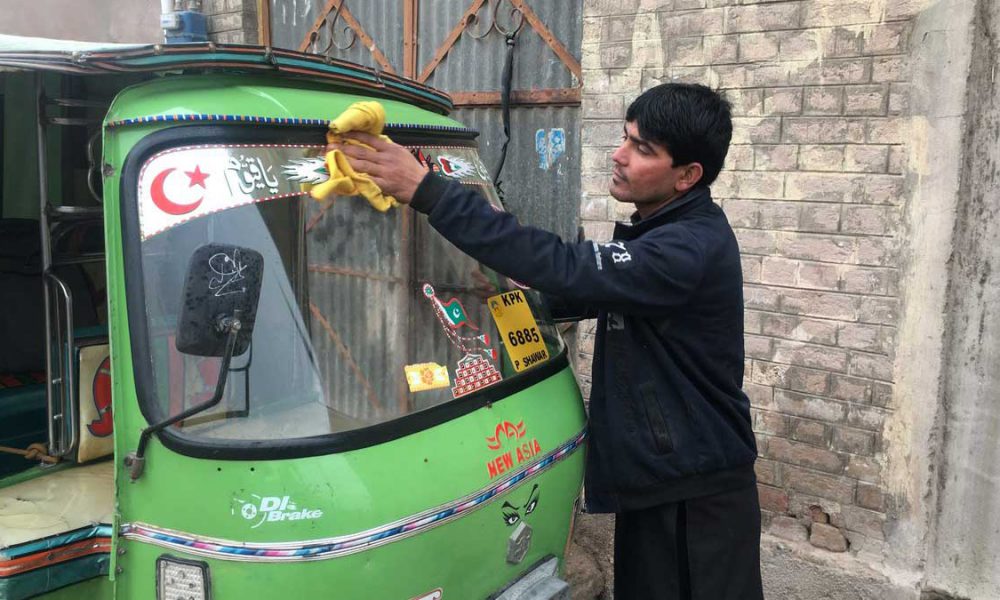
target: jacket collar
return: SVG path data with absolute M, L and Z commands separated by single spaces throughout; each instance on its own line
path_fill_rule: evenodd
M 614 235 L 615 239 L 631 239 L 661 225 L 677 220 L 683 215 L 697 208 L 712 202 L 710 190 L 707 186 L 698 186 L 677 199 L 669 203 L 651 215 L 643 219 L 639 217 L 638 211 L 631 216 L 631 223 L 620 222 L 616 223 Z

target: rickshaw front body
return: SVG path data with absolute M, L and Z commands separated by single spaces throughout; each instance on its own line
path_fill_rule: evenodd
M 48 407 L 49 453 L 64 455 L 61 467 L 37 467 L 0 479 L 0 522 L 8 522 L 2 495 L 45 481 L 59 496 L 61 480 L 81 481 L 74 492 L 99 504 L 86 526 L 45 529 L 0 541 L 0 598 L 44 597 L 189 598 L 295 597 L 409 599 L 474 598 L 569 597 L 559 574 L 581 485 L 585 417 L 564 344 L 539 295 L 474 262 L 434 232 L 424 217 L 400 206 L 381 213 L 359 195 L 311 197 L 310 190 L 330 177 L 324 161 L 326 124 L 357 101 L 377 99 L 385 107 L 388 134 L 439 175 L 479 189 L 502 210 L 476 147 L 475 133 L 447 117 L 449 99 L 434 90 L 347 64 L 256 48 L 188 46 L 174 51 L 151 48 L 78 53 L 59 64 L 54 55 L 5 58 L 33 78 L 40 108 L 56 92 L 116 88 L 99 130 L 104 144 L 84 183 L 99 192 L 103 229 L 102 293 L 107 301 L 93 356 L 84 368 L 78 340 L 91 339 L 72 325 L 72 298 L 48 305 Z M 235 315 L 244 322 L 230 357 L 183 341 L 192 337 L 229 337 L 188 316 L 215 302 L 244 301 L 253 269 L 260 287 Z M 53 186 L 43 159 L 40 180 L 43 231 L 73 209 L 73 181 Z M 39 154 L 50 155 L 52 120 L 40 109 Z M 82 451 L 95 441 L 112 451 L 113 459 Z M 63 279 L 47 274 L 46 295 L 56 294 Z M 31 67 L 43 64 L 61 75 L 43 76 Z M 41 552 L 62 570 L 43 570 Z

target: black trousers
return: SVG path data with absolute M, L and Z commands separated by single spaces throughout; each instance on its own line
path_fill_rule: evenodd
M 763 600 L 760 570 L 760 512 L 757 488 L 753 486 L 720 494 L 659 505 L 648 509 L 618 513 L 616 517 L 615 535 L 614 600 Z

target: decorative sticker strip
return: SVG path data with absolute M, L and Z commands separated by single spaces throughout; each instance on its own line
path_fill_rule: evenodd
M 411 393 L 447 387 L 451 384 L 448 372 L 445 366 L 432 362 L 428 363 L 421 363 L 404 366 L 404 371 L 409 389 Z
M 521 290 L 515 290 L 490 297 L 487 301 L 489 308 L 516 372 L 520 372 L 530 367 L 549 360 L 549 354 L 534 317 Z
M 208 122 L 249 123 L 263 125 L 284 125 L 318 127 L 328 128 L 330 119 L 321 119 L 282 117 L 272 117 L 253 115 L 214 114 L 198 113 L 200 114 L 181 114 L 153 115 L 123 119 L 108 122 L 107 127 L 110 128 L 168 122 Z M 445 133 L 471 135 L 479 132 L 467 128 L 433 125 L 386 123 L 384 128 L 390 132 L 394 130 L 422 130 Z
M 475 148 L 438 148 L 425 146 L 413 152 L 414 156 L 433 173 L 468 184 L 487 185 L 492 185 L 492 179 L 487 168 L 482 162 Z
M 208 114 L 176 114 L 174 115 L 155 115 L 110 121 L 106 126 L 110 128 L 162 122 L 222 122 L 279 125 L 314 126 L 328 127 L 329 119 L 288 118 L 255 116 L 250 115 Z
M 264 543 L 236 541 L 194 536 L 190 534 L 159 528 L 141 523 L 123 524 L 120 534 L 125 538 L 206 557 L 237 561 L 268 562 L 292 562 L 328 559 L 364 551 L 427 531 L 479 508 L 495 497 L 544 472 L 577 450 L 587 436 L 585 429 L 537 462 L 471 495 L 389 524 L 354 534 L 309 541 Z
M 321 145 L 281 145 L 228 144 L 178 147 L 153 155 L 140 170 L 137 190 L 142 240 L 188 221 L 224 210 L 254 203 L 306 195 L 311 187 L 329 180 Z M 436 173 L 470 184 L 490 185 L 489 175 L 474 148 L 448 147 L 410 148 L 418 159 Z
M 304 195 L 303 187 L 298 176 L 302 173 L 301 161 L 322 150 L 319 146 L 295 145 L 212 145 L 175 148 L 155 155 L 146 162 L 140 171 L 137 190 L 142 240 L 188 221 L 227 209 L 259 202 Z M 313 172 L 313 179 L 320 178 Z

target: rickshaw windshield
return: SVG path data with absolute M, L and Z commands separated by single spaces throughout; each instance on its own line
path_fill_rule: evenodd
M 307 191 L 328 178 L 318 145 L 217 144 L 168 148 L 146 158 L 137 181 L 145 326 L 152 380 L 142 402 L 147 416 L 168 417 L 212 398 L 220 372 L 221 358 L 188 355 L 177 350 L 178 323 L 188 260 L 199 247 L 212 243 L 250 248 L 263 256 L 263 279 L 251 341 L 246 351 L 232 359 L 223 399 L 217 406 L 170 427 L 185 438 L 235 442 L 302 438 L 358 430 L 482 393 L 502 383 L 524 377 L 562 352 L 563 344 L 538 295 L 479 265 L 437 234 L 422 215 L 401 206 L 379 213 L 362 196 L 330 196 L 318 202 Z M 473 147 L 411 146 L 412 153 L 439 174 L 476 188 L 501 209 L 487 172 Z M 220 282 L 233 275 L 221 269 Z

